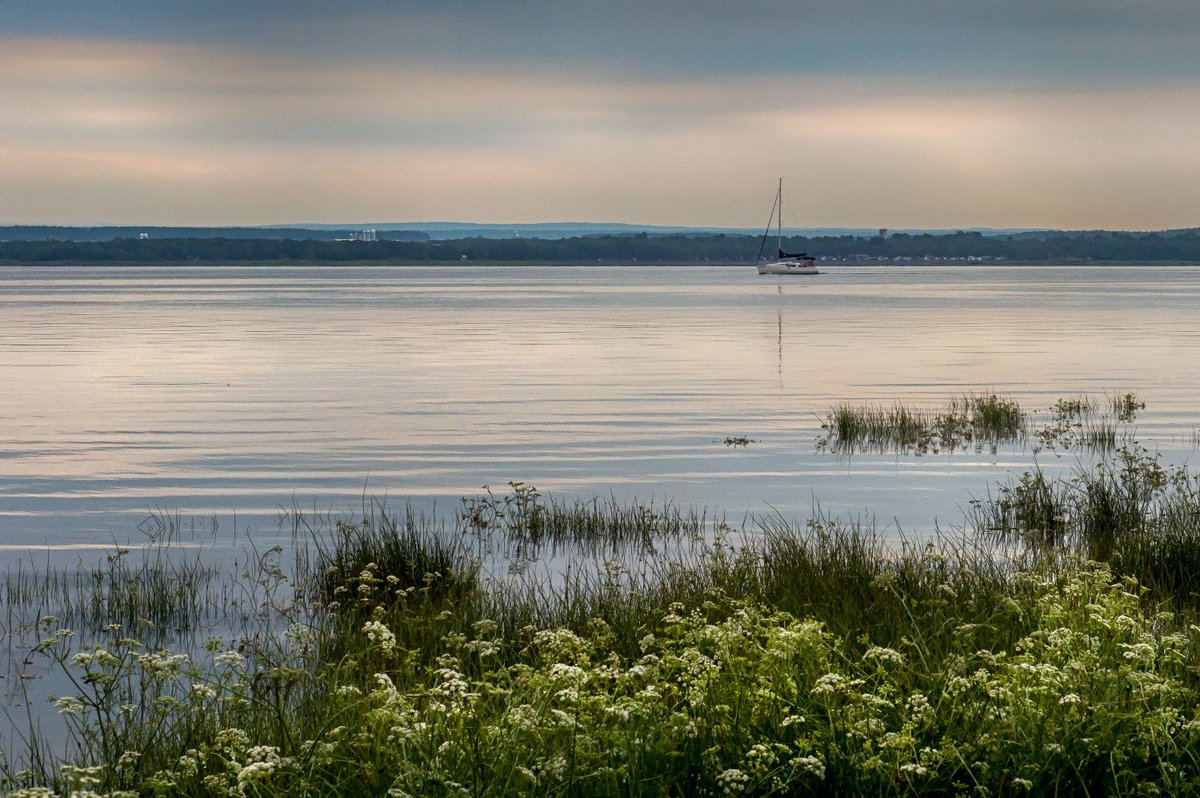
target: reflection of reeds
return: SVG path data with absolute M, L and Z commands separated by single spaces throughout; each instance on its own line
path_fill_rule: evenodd
M 1116 449 L 1118 433 L 1116 424 L 1109 419 L 1103 418 L 1095 421 L 1090 421 L 1084 425 L 1080 438 L 1082 445 L 1090 449 L 1106 451 Z

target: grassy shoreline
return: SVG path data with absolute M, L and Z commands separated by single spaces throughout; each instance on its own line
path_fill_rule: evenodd
M 925 540 L 895 540 L 869 525 L 816 516 L 802 523 L 766 516 L 738 525 L 671 506 L 603 501 L 560 503 L 521 483 L 465 500 L 453 518 L 440 520 L 374 507 L 355 519 L 290 519 L 310 545 L 293 563 L 264 551 L 231 577 L 239 608 L 234 629 L 198 645 L 172 648 L 159 631 L 174 621 L 178 637 L 197 623 L 167 591 L 205 583 L 207 572 L 144 552 L 111 556 L 92 577 L 90 610 L 40 619 L 32 655 L 67 675 L 73 688 L 54 702 L 71 731 L 64 747 L 32 735 L 23 762 L 0 761 L 0 788 L 12 795 L 354 795 L 1103 794 L 1183 794 L 1200 790 L 1200 476 L 1130 444 L 1109 450 L 1093 465 L 1053 479 L 1034 468 L 972 503 L 966 527 Z M 45 578 L 5 597 L 7 618 L 42 611 L 36 597 L 53 598 L 56 580 Z M 1055 418 L 1079 420 L 1101 408 L 1071 398 L 1054 407 Z M 1110 412 L 1135 414 L 1136 396 L 1112 397 Z

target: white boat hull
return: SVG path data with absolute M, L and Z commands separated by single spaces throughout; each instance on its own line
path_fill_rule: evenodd
M 757 268 L 758 274 L 763 275 L 814 275 L 822 273 L 815 266 L 805 263 L 790 262 L 780 261 L 781 262 L 763 263 L 758 263 Z

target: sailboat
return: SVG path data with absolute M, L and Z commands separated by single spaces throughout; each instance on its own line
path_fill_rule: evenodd
M 805 253 L 787 254 L 782 248 L 782 178 L 780 178 L 776 200 L 761 243 L 757 261 L 757 274 L 786 275 L 814 275 L 822 273 L 815 266 L 816 258 Z M 762 255 L 769 233 L 771 220 L 777 220 L 777 259 L 773 261 L 764 261 Z

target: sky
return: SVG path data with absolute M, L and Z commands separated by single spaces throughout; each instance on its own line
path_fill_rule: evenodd
M 785 225 L 802 227 L 1015 227 L 1148 230 L 1200 226 L 1200 8 L 1196 0 L 740 0 L 579 1 L 555 0 L 331 0 L 168 2 L 164 0 L 0 0 L 0 223 L 207 225 L 453 221 L 512 223 L 579 221 L 752 228 L 766 223 L 779 177 L 785 179 Z

